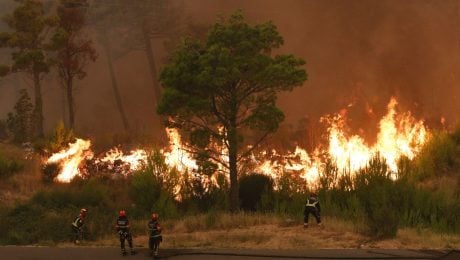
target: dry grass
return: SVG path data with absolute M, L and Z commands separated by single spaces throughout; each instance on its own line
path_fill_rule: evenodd
M 0 143 L 0 151 L 7 156 L 23 160 L 24 164 L 24 169 L 7 178 L 0 179 L 0 199 L 1 205 L 10 206 L 19 201 L 24 201 L 28 199 L 37 191 L 44 187 L 41 177 L 41 158 L 35 154 L 32 158 L 25 159 L 26 155 L 22 149 L 11 145 Z
M 316 248 L 332 249 L 337 248 L 368 248 L 407 249 L 435 249 L 460 248 L 460 235 L 447 235 L 437 234 L 427 230 L 401 229 L 395 239 L 374 241 L 362 234 L 363 226 L 351 222 L 347 222 L 333 218 L 324 218 L 324 227 L 319 227 L 314 224 L 309 229 L 304 229 L 300 219 L 294 220 L 268 214 L 241 214 L 233 215 L 220 213 L 192 216 L 176 221 L 162 221 L 164 240 L 161 248 L 194 248 L 209 249 L 213 248 L 230 249 L 291 249 L 300 250 Z M 89 242 L 87 246 L 120 246 L 116 234 L 112 236 L 95 242 Z M 135 246 L 148 247 L 148 235 L 142 234 L 134 237 Z M 217 218 L 215 222 L 209 221 L 215 217 Z M 134 225 L 141 225 L 139 222 Z

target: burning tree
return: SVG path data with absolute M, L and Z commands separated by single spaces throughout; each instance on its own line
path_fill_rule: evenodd
M 280 47 L 283 43 L 283 39 L 279 34 L 275 25 L 270 22 L 249 26 L 240 12 L 236 12 L 227 19 L 222 19 L 212 26 L 205 43 L 188 38 L 178 47 L 170 62 L 161 73 L 160 79 L 165 88 L 157 113 L 171 117 L 168 126 L 181 129 L 188 134 L 191 150 L 195 152 L 200 160 L 218 162 L 228 170 L 230 175 L 230 206 L 232 211 L 237 211 L 239 206 L 238 163 L 245 158 L 271 133 L 275 132 L 285 115 L 276 105 L 277 94 L 282 91 L 291 91 L 294 87 L 302 85 L 308 76 L 301 66 L 306 62 L 291 55 L 271 55 L 272 50 Z M 250 133 L 256 135 L 250 146 L 243 138 Z M 224 150 L 216 149 L 215 142 L 223 144 Z M 228 156 L 228 160 L 221 160 Z

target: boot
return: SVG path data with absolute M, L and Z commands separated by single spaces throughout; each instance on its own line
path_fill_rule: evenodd
M 308 223 L 304 223 L 304 228 L 308 228 Z

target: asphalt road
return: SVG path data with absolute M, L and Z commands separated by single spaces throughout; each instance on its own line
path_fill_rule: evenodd
M 159 252 L 162 259 L 186 260 L 195 259 L 205 260 L 218 259 L 248 259 L 252 260 L 281 259 L 445 259 L 449 260 L 453 259 L 460 260 L 460 251 L 413 250 L 393 250 L 371 249 L 332 249 L 316 250 L 294 251 L 272 250 L 206 250 L 164 249 Z M 118 248 L 97 247 L 99 248 L 81 247 L 58 248 L 54 247 L 26 247 L 13 246 L 9 247 L 0 247 L 0 259 L 11 260 L 40 260 L 45 259 L 49 260 L 60 259 L 68 260 L 75 259 L 81 260 L 94 259 L 99 260 L 126 259 L 149 259 L 148 249 L 142 248 L 136 248 L 137 254 L 135 255 L 122 256 Z

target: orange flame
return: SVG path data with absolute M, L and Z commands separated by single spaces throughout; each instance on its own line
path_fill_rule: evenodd
M 379 127 L 379 132 L 377 136 L 377 142 L 373 145 L 368 145 L 363 138 L 357 135 L 348 136 L 346 133 L 346 126 L 344 117 L 347 112 L 343 110 L 338 114 L 331 118 L 326 117 L 321 119 L 329 124 L 328 133 L 328 138 L 329 144 L 327 149 L 323 151 L 318 147 L 311 156 L 302 148 L 296 147 L 296 150 L 292 153 L 282 156 L 282 160 L 274 160 L 257 161 L 256 171 L 269 175 L 275 178 L 283 172 L 295 171 L 310 184 L 317 184 L 321 173 L 324 172 L 325 162 L 324 157 L 319 155 L 326 154 L 335 163 L 340 174 L 347 173 L 355 173 L 360 169 L 364 168 L 373 156 L 378 155 L 384 159 L 393 173 L 398 172 L 397 162 L 403 156 L 412 159 L 420 150 L 428 138 L 428 132 L 422 121 L 416 121 L 409 112 L 398 116 L 395 109 L 398 103 L 393 97 L 388 104 L 388 113 L 380 120 Z M 272 151 L 272 158 L 278 156 L 276 151 Z M 261 157 L 266 157 L 266 151 Z
M 91 145 L 91 141 L 81 139 L 77 139 L 74 143 L 70 143 L 68 149 L 64 150 L 54 154 L 46 160 L 46 163 L 58 163 L 61 167 L 61 171 L 57 177 L 56 176 L 56 181 L 61 182 L 69 182 L 76 176 L 80 174 L 79 166 L 84 159 L 90 159 L 93 157 L 93 153 L 89 149 Z
M 108 162 L 112 164 L 112 165 L 119 161 L 121 162 L 128 167 L 127 171 L 132 172 L 141 169 L 143 165 L 147 162 L 147 153 L 146 151 L 141 149 L 133 150 L 128 155 L 124 155 L 122 151 L 121 151 L 117 148 L 113 148 L 106 153 L 104 157 L 96 161 L 99 162 Z
M 253 170 L 270 176 L 276 180 L 285 172 L 295 173 L 308 184 L 317 184 L 320 176 L 325 169 L 326 159 L 330 159 L 336 164 L 339 173 L 353 173 L 366 166 L 370 159 L 377 154 L 385 159 L 390 169 L 394 173 L 398 172 L 397 163 L 402 156 L 413 159 L 427 140 L 429 134 L 422 121 L 415 120 L 409 112 L 398 115 L 396 111 L 397 101 L 393 97 L 388 104 L 388 112 L 380 121 L 376 144 L 368 145 L 365 140 L 358 135 L 348 135 L 345 122 L 346 110 L 342 110 L 338 115 L 321 118 L 328 126 L 328 147 L 317 147 L 311 155 L 305 150 L 297 146 L 294 152 L 280 155 L 276 150 L 266 151 L 252 155 L 251 160 L 254 165 Z M 57 162 L 62 166 L 62 171 L 55 180 L 62 182 L 68 182 L 75 176 L 80 174 L 79 166 L 84 159 L 93 158 L 93 153 L 89 150 L 91 143 L 80 138 L 74 143 L 69 145 L 69 148 L 53 155 L 48 159 L 46 163 Z M 179 132 L 174 129 L 168 129 L 169 147 L 161 151 L 165 157 L 165 163 L 171 168 L 175 168 L 180 172 L 194 173 L 198 168 L 197 163 L 182 141 Z M 118 161 L 127 166 L 126 174 L 140 169 L 147 161 L 147 151 L 139 149 L 132 151 L 126 155 L 118 149 L 114 148 L 107 152 L 103 158 L 97 159 L 96 163 L 109 163 L 113 164 Z M 221 161 L 228 161 L 225 148 L 213 145 L 221 150 Z M 215 183 L 215 179 L 202 179 L 207 183 Z M 224 167 L 219 164 L 219 171 L 225 171 Z

